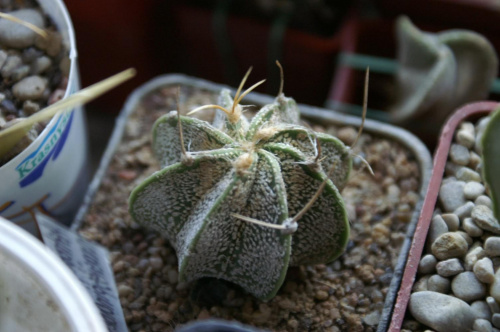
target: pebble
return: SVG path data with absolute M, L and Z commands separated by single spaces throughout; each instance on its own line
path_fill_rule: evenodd
M 463 191 L 466 183 L 463 181 L 447 181 L 442 184 L 440 189 L 439 196 L 440 201 L 443 207 L 446 212 L 452 212 L 464 204 L 465 204 L 466 200 Z
M 48 83 L 46 79 L 36 75 L 32 76 L 28 76 L 15 84 L 12 89 L 14 94 L 18 99 L 23 100 L 34 99 L 38 99 L 42 97 L 46 88 L 47 88 Z
M 471 303 L 471 307 L 474 312 L 477 319 L 484 319 L 491 320 L 491 316 L 492 316 L 491 310 L 487 302 L 483 300 L 478 300 L 480 301 L 475 301 Z
M 470 157 L 469 149 L 465 146 L 458 144 L 452 144 L 450 149 L 449 156 L 452 161 L 457 164 L 465 166 L 469 163 Z
M 441 216 L 442 215 L 437 214 L 433 218 L 429 227 L 427 238 L 427 244 L 428 250 L 430 250 L 432 245 L 437 238 L 443 234 L 449 232 L 448 227 L 447 225 Z
M 456 297 L 465 301 L 468 302 L 483 299 L 486 295 L 486 286 L 479 281 L 473 272 L 467 271 L 461 273 L 454 277 L 451 283 L 451 287 L 453 292 Z
M 479 332 L 492 332 L 492 324 L 489 320 L 483 319 L 476 319 L 474 322 L 473 326 L 473 330 Z
M 434 272 L 436 268 L 437 260 L 432 254 L 428 254 L 423 257 L 422 258 L 419 263 L 418 272 L 422 274 L 429 274 Z
M 500 234 L 500 226 L 497 221 L 493 214 L 492 210 L 488 207 L 484 205 L 477 205 L 471 210 L 471 215 L 476 224 L 484 230 L 489 231 L 496 234 Z
M 477 182 L 472 181 L 465 184 L 464 189 L 464 194 L 465 198 L 470 200 L 474 200 L 485 192 L 485 188 L 484 185 L 478 182 Z
M 478 260 L 486 256 L 486 252 L 485 251 L 481 246 L 477 246 L 477 247 L 471 249 L 466 255 L 464 259 L 464 266 L 467 271 L 471 271 Z
M 456 135 L 456 139 L 457 143 L 469 149 L 473 147 L 475 143 L 475 138 L 473 134 L 466 130 L 459 130 Z
M 450 290 L 450 280 L 437 274 L 431 276 L 428 280 L 427 285 L 428 290 L 445 294 L 449 292 Z
M 490 296 L 486 298 L 486 302 L 488 305 L 490 309 L 493 314 L 496 313 L 500 313 L 500 306 L 496 300 L 492 297 Z
M 489 197 L 485 195 L 480 195 L 482 196 L 477 197 L 474 203 L 476 204 L 474 205 L 484 205 L 491 209 L 492 207 L 492 201 Z
M 491 236 L 486 239 L 484 246 L 484 248 L 488 256 L 493 257 L 495 257 L 500 256 L 500 237 L 495 236 Z
M 469 201 L 466 202 L 466 203 L 459 207 L 454 211 L 454 215 L 455 214 L 461 219 L 465 218 L 470 216 L 472 211 L 475 206 L 473 202 Z
M 439 236 L 432 244 L 431 248 L 432 252 L 437 259 L 441 260 L 445 260 L 451 258 L 459 257 L 463 257 L 467 253 L 468 245 L 465 239 L 461 235 L 456 232 L 448 232 Z
M 500 269 L 498 269 L 495 274 L 495 278 L 493 282 L 490 287 L 490 293 L 489 295 L 496 300 L 497 303 L 500 302 Z M 492 312 L 496 313 L 497 311 L 492 309 Z
M 437 263 L 436 268 L 438 274 L 443 277 L 449 277 L 454 276 L 464 271 L 464 268 L 460 262 L 458 258 L 454 258 L 446 260 Z
M 442 214 L 441 216 L 447 225 L 449 231 L 456 231 L 459 229 L 460 225 L 460 220 L 456 214 L 450 213 L 444 213 L 446 214 Z
M 483 234 L 483 230 L 475 224 L 475 223 L 472 218 L 468 217 L 463 220 L 463 224 L 462 227 L 466 233 L 470 235 L 472 237 L 479 237 Z
M 463 237 L 467 244 L 470 246 L 473 244 L 473 240 L 471 236 L 466 233 L 466 232 L 459 230 L 460 231 L 456 231 L 456 233 Z
M 461 168 L 457 170 L 456 174 L 457 180 L 468 182 L 473 181 L 477 182 L 481 182 L 481 177 L 479 173 L 467 167 L 461 167 Z
M 481 158 L 478 154 L 473 151 L 470 151 L 470 158 L 469 167 L 478 171 L 478 168 L 481 163 Z
M 363 318 L 363 322 L 368 325 L 371 326 L 376 326 L 379 324 L 380 318 L 381 315 L 379 311 L 376 310 L 369 313 Z
M 499 313 L 495 313 L 494 315 L 493 313 L 492 319 L 492 323 L 496 328 L 500 328 L 500 315 Z
M 10 56 L 9 54 L 5 62 L 0 71 L 0 74 L 5 78 L 10 78 L 10 77 L 14 71 L 16 69 L 22 65 L 22 60 L 20 56 L 15 54 L 11 54 Z
M 18 23 L 5 19 L 0 19 L 0 41 L 4 46 L 13 48 L 22 49 L 34 45 L 37 35 L 34 31 Z M 24 21 L 32 24 L 40 28 L 44 28 L 44 20 L 42 15 L 39 11 L 32 9 L 22 9 L 8 13 Z
M 471 307 L 465 302 L 452 296 L 430 291 L 425 291 L 416 293 L 410 295 L 409 308 L 411 313 L 416 320 L 434 329 L 439 332 L 450 331 L 462 332 L 469 331 L 472 327 L 475 320 L 475 316 Z
M 484 257 L 476 262 L 474 265 L 473 270 L 474 273 L 478 279 L 480 281 L 484 283 L 489 284 L 493 283 L 495 279 L 493 264 L 490 258 L 488 257 Z
M 34 75 L 38 75 L 43 73 L 49 69 L 52 64 L 52 60 L 49 57 L 45 56 L 41 56 L 33 61 L 31 64 L 30 69 L 30 74 Z
M 0 68 L 2 68 L 5 63 L 7 59 L 8 55 L 4 50 L 0 50 Z

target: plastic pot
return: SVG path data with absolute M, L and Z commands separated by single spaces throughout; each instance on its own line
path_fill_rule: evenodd
M 437 148 L 435 152 L 432 173 L 418 221 L 401 282 L 401 286 L 396 299 L 395 306 L 389 328 L 389 331 L 400 331 L 406 311 L 413 285 L 416 279 L 417 271 L 420 259 L 425 246 L 427 235 L 436 205 L 441 184 L 452 141 L 456 130 L 459 124 L 464 120 L 476 118 L 482 115 L 487 115 L 500 105 L 496 102 L 485 101 L 469 104 L 457 110 L 448 120 L 442 129 Z
M 85 118 L 81 107 L 74 110 L 54 116 L 35 141 L 13 159 L 0 167 L 0 215 L 35 234 L 36 230 L 33 220 L 35 211 L 47 213 L 66 224 L 70 223 L 82 199 L 89 177 L 87 135 Z M 63 44 L 67 49 L 71 63 L 65 97 L 80 89 L 80 82 L 77 63 L 77 55 L 74 32 L 70 18 L 62 0 L 39 0 L 39 4 L 46 13 L 52 18 L 63 38 Z
M 97 171 L 88 189 L 84 202 L 77 215 L 76 220 L 72 227 L 75 231 L 79 229 L 89 209 L 95 195 L 99 189 L 101 183 L 125 131 L 128 119 L 138 104 L 144 96 L 160 88 L 171 86 L 195 87 L 214 92 L 227 87 L 207 81 L 182 75 L 173 74 L 158 77 L 135 90 L 129 97 L 120 115 L 117 119 L 116 125 Z M 418 163 L 421 176 L 420 181 L 420 194 L 422 199 L 430 177 L 431 165 L 431 156 L 424 144 L 412 134 L 403 129 L 376 121 L 367 119 L 364 126 L 364 131 L 371 134 L 398 142 L 412 154 Z M 386 297 L 381 319 L 377 331 L 385 331 L 390 320 L 396 294 L 398 290 L 414 230 L 420 211 L 421 201 L 416 206 L 408 226 L 407 235 L 404 240 L 390 286 Z M 325 125 L 341 125 L 360 126 L 361 118 L 305 105 L 299 105 L 302 117 L 308 120 Z M 251 92 L 245 99 L 245 103 L 256 105 L 263 105 L 273 101 L 274 97 Z

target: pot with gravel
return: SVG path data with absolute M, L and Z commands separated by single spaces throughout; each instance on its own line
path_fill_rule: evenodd
M 75 38 L 71 21 L 62 1 L 41 0 L 37 1 L 3 1 L 0 7 L 0 72 L 2 79 L 0 86 L 0 130 L 9 127 L 24 118 L 71 94 L 79 89 L 79 75 L 77 69 Z M 79 107 L 73 111 L 56 115 L 47 123 L 36 124 L 18 144 L 8 152 L 0 154 L 0 215 L 35 234 L 34 216 L 36 210 L 48 213 L 69 224 L 81 201 L 82 195 L 88 183 L 87 150 L 87 136 L 84 116 Z
M 92 182 L 74 227 L 84 236 L 111 249 L 114 274 L 129 330 L 161 331 L 195 320 L 213 318 L 236 320 L 248 325 L 280 331 L 325 330 L 385 330 L 391 313 L 414 226 L 419 211 L 420 201 L 430 173 L 430 155 L 422 143 L 408 132 L 393 126 L 367 120 L 358 142 L 347 156 L 352 159 L 352 170 L 337 201 L 343 203 L 350 229 L 345 251 L 331 263 L 332 254 L 322 262 L 288 267 L 280 280 L 272 283 L 274 296 L 260 296 L 253 288 L 215 278 L 204 277 L 194 281 L 181 280 L 178 270 L 178 259 L 174 249 L 179 243 L 157 231 L 142 226 L 131 219 L 127 202 L 131 191 L 139 185 L 140 190 L 157 185 L 153 172 L 159 179 L 175 167 L 180 172 L 196 167 L 196 160 L 203 153 L 195 152 L 199 145 L 190 126 L 200 125 L 200 120 L 181 116 L 186 154 L 176 144 L 174 158 L 196 158 L 192 165 L 174 164 L 163 169 L 154 157 L 150 133 L 155 121 L 164 126 L 174 126 L 169 131 L 172 140 L 161 141 L 179 143 L 178 114 L 164 115 L 176 108 L 180 114 L 207 104 L 217 104 L 219 92 L 227 87 L 180 75 L 167 75 L 152 80 L 135 91 L 126 102 L 96 176 Z M 292 150 L 299 156 L 304 147 L 317 146 L 306 151 L 314 163 L 318 154 L 328 158 L 328 141 L 332 135 L 340 148 L 353 145 L 362 119 L 302 105 L 296 105 L 305 124 L 303 141 L 297 148 L 275 142 L 276 148 Z M 245 104 L 258 106 L 245 108 L 246 116 L 266 105 L 265 110 L 280 109 L 279 100 L 252 92 L 243 100 Z M 249 225 L 264 228 L 267 233 L 271 227 L 270 222 L 262 217 L 236 212 L 230 220 L 242 227 Z M 316 179 L 312 195 L 323 182 L 332 198 L 333 185 L 325 176 Z M 220 106 L 231 113 L 229 95 L 234 96 L 237 91 L 229 88 Z M 238 157 L 246 152 L 239 153 L 234 162 L 236 169 L 249 166 Z M 198 117 L 213 120 L 214 115 L 204 111 L 195 113 Z M 137 198 L 137 190 L 132 196 L 130 209 L 135 213 Z M 308 166 L 307 160 L 289 166 L 304 168 Z M 367 173 L 363 159 L 372 167 L 374 175 Z M 270 137 L 266 130 L 258 135 L 263 140 Z M 246 176 L 253 170 L 244 168 L 240 174 Z M 177 107 L 176 96 L 180 86 L 180 101 Z M 205 180 L 216 179 L 207 172 Z M 309 196 L 297 211 L 311 200 Z M 285 196 L 270 195 L 270 200 Z M 221 194 L 220 201 L 230 198 Z M 215 262 L 212 269 L 223 263 Z M 232 124 L 221 123 L 230 129 Z M 279 183 L 277 176 L 271 183 Z M 162 195 L 176 188 L 168 188 Z M 288 213 L 292 219 L 296 211 Z M 273 230 L 279 235 L 283 230 Z M 289 219 L 281 216 L 281 222 Z
M 437 331 L 493 331 L 500 328 L 500 299 L 498 289 L 500 274 L 496 273 L 499 267 L 500 227 L 492 200 L 498 191 L 497 186 L 485 183 L 485 179 L 495 179 L 491 172 L 498 172 L 498 168 L 491 167 L 484 158 L 491 155 L 490 150 L 499 141 L 491 141 L 489 134 L 498 134 L 489 128 L 490 114 L 500 106 L 495 102 L 477 102 L 458 109 L 443 128 L 435 155 L 433 171 L 409 255 L 391 324 L 390 331 L 406 330 L 417 331 L 431 328 Z

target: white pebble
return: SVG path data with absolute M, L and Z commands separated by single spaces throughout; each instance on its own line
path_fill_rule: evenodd
M 456 231 L 459 229 L 460 225 L 460 220 L 456 214 L 450 213 L 444 213 L 446 214 L 442 214 L 441 216 L 447 225 L 449 231 Z
M 488 256 L 493 257 L 495 257 L 500 256 L 500 237 L 496 236 L 491 236 L 486 239 L 484 246 L 484 248 Z
M 474 264 L 474 266 L 473 271 L 476 276 L 481 282 L 489 284 L 493 283 L 495 279 L 494 273 L 493 264 L 490 258 L 489 257 L 485 257 L 480 259 Z
M 450 149 L 449 156 L 451 160 L 455 163 L 459 165 L 464 165 L 464 166 L 468 164 L 470 159 L 469 149 L 466 147 L 462 145 L 458 144 L 452 144 Z
M 464 194 L 465 198 L 470 200 L 474 200 L 485 192 L 485 188 L 484 185 L 478 182 L 477 182 L 472 181 L 465 184 L 464 189 Z
M 436 267 L 437 261 L 437 260 L 432 254 L 428 254 L 424 256 L 423 256 L 420 261 L 419 263 L 418 272 L 422 274 L 429 274 L 434 272 Z
M 451 258 L 453 259 L 449 259 L 441 261 L 436 264 L 436 269 L 438 274 L 443 277 L 449 277 L 454 276 L 464 271 L 464 268 L 460 262 L 460 260 L 456 258 Z
M 475 224 L 475 223 L 472 218 L 468 217 L 463 220 L 463 222 L 462 227 L 467 234 L 468 234 L 472 237 L 479 237 L 483 235 L 483 230 Z

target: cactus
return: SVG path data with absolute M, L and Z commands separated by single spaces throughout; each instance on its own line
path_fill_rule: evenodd
M 482 163 L 482 171 L 484 180 L 486 183 L 489 190 L 493 205 L 493 211 L 497 220 L 500 220 L 500 178 L 499 174 L 500 166 L 500 106 L 493 113 L 486 127 L 481 139 Z
M 282 88 L 273 103 L 263 106 L 249 122 L 242 113 L 244 107 L 240 103 L 244 96 L 261 82 L 241 93 L 248 71 L 233 99 L 227 89 L 221 91 L 217 105 L 209 105 L 196 109 L 217 108 L 213 124 L 191 117 L 181 116 L 174 110 L 158 119 L 154 125 L 152 147 L 163 168 L 149 177 L 132 192 L 129 201 L 130 214 L 137 222 L 154 228 L 164 234 L 176 251 L 178 257 L 180 280 L 189 281 L 204 277 L 215 277 L 235 283 L 258 298 L 268 300 L 274 296 L 282 284 L 289 265 L 327 263 L 337 258 L 344 250 L 349 237 L 349 224 L 343 200 L 339 192 L 345 185 L 351 169 L 351 150 L 335 137 L 322 133 L 317 133 L 299 123 L 299 110 L 294 100 L 283 95 Z

